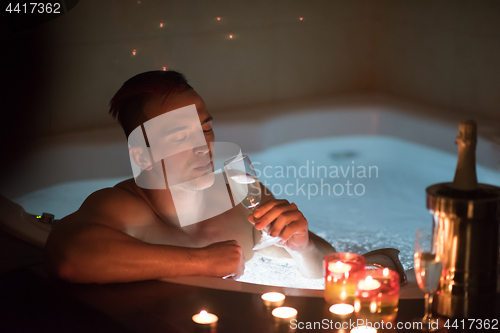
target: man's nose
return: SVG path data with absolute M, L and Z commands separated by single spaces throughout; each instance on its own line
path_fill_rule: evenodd
M 209 152 L 209 148 L 207 144 L 200 146 L 194 148 L 193 150 L 195 154 L 201 154 L 199 155 L 207 154 Z

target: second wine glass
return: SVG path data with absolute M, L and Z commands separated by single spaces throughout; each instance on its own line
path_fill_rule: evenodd
M 437 290 L 443 267 L 442 240 L 438 231 L 427 228 L 422 228 L 417 230 L 415 238 L 414 267 L 417 283 L 421 290 L 425 292 L 425 313 L 424 317 L 415 319 L 416 322 L 421 322 L 421 331 L 435 331 L 441 327 L 438 319 L 432 316 L 432 311 L 433 293 Z
M 225 161 L 224 166 L 230 188 L 236 205 L 241 202 L 243 206 L 253 212 L 259 205 L 262 197 L 261 192 L 261 187 L 254 168 L 247 155 L 237 155 Z M 269 235 L 266 230 L 262 229 L 261 232 L 261 239 L 253 248 L 253 250 L 258 250 L 278 243 L 282 239 L 279 237 L 274 237 Z

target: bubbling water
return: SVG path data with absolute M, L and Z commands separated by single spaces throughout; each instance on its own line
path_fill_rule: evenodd
M 449 180 L 456 167 L 456 155 L 390 137 L 370 136 L 351 136 L 300 141 L 272 148 L 256 154 L 249 154 L 261 183 L 271 190 L 277 198 L 284 198 L 296 203 L 308 221 L 309 229 L 330 243 L 340 252 L 350 252 L 362 254 L 376 249 L 391 247 L 400 250 L 400 259 L 405 269 L 413 268 L 413 242 L 416 229 L 431 225 L 431 218 L 425 207 L 425 186 Z M 50 212 L 59 219 L 76 211 L 88 195 L 101 188 L 113 186 L 124 178 L 68 182 L 30 193 L 14 200 L 31 213 Z M 298 175 L 292 179 L 279 174 L 266 172 L 265 166 L 271 166 L 270 170 L 280 171 L 279 167 L 300 169 L 308 160 L 310 165 L 345 167 L 356 165 L 377 165 L 378 176 L 370 178 L 354 178 L 355 182 L 362 183 L 366 190 L 362 196 L 328 194 L 309 196 L 300 194 L 296 185 L 303 186 L 316 185 L 327 182 L 332 186 L 346 181 L 341 173 L 338 178 L 302 177 Z M 324 289 L 324 279 L 308 279 L 301 276 L 293 259 L 271 259 L 256 253 L 246 264 L 245 273 L 239 281 L 269 285 L 316 289 Z M 481 182 L 500 186 L 500 172 L 477 166 L 477 175 Z M 352 172 L 345 176 L 352 181 Z

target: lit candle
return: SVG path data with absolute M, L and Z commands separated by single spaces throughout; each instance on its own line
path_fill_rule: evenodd
M 264 305 L 268 307 L 279 307 L 283 304 L 286 297 L 284 294 L 276 292 L 269 292 L 261 295 L 262 300 L 264 301 Z
M 357 281 L 351 278 L 352 275 L 364 269 L 365 265 L 365 257 L 352 253 L 331 253 L 324 257 L 325 286 L 324 297 L 328 305 L 333 305 L 338 303 L 343 304 L 353 304 L 355 290 Z
M 380 288 L 381 284 L 379 281 L 375 280 L 374 280 L 372 276 L 368 275 L 364 280 L 359 281 L 358 285 L 358 289 L 362 291 L 367 291 L 374 290 Z
M 372 269 L 357 273 L 354 277 L 357 281 L 355 295 L 354 308 L 357 318 L 371 322 L 391 322 L 395 320 L 398 311 L 399 293 L 399 274 L 386 268 L 382 269 Z
M 351 265 L 344 263 L 340 261 L 338 261 L 334 263 L 329 263 L 328 268 L 330 272 L 335 273 L 345 273 L 350 271 L 352 267 L 351 266 Z
M 372 327 L 366 326 L 358 326 L 354 328 L 349 332 L 352 333 L 363 332 L 367 332 L 376 333 L 377 331 L 378 330 Z
M 276 307 L 272 312 L 272 314 L 275 318 L 275 323 L 279 325 L 284 324 L 289 325 L 291 320 L 296 318 L 298 312 L 295 308 L 289 307 Z
M 352 305 L 343 303 L 339 303 L 341 304 L 336 304 L 332 305 L 329 309 L 330 312 L 337 315 L 342 316 L 348 315 L 354 312 L 354 308 Z
M 192 320 L 199 325 L 199 328 L 206 329 L 208 329 L 215 328 L 218 320 L 218 317 L 214 314 L 208 313 L 207 311 L 203 310 L 199 313 L 192 316 Z

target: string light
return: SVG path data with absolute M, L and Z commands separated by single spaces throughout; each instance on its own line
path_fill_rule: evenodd
M 303 17 L 300 17 L 299 20 L 302 21 L 303 19 Z
M 133 54 L 135 57 L 136 53 L 136 49 L 133 49 L 132 55 Z
M 220 21 L 222 19 L 219 17 L 217 17 L 217 20 Z
M 233 35 L 229 35 L 229 38 L 232 39 L 233 37 Z
M 163 26 L 163 23 L 160 23 L 160 28 L 164 27 Z
M 166 71 L 166 67 L 163 67 L 163 71 Z

